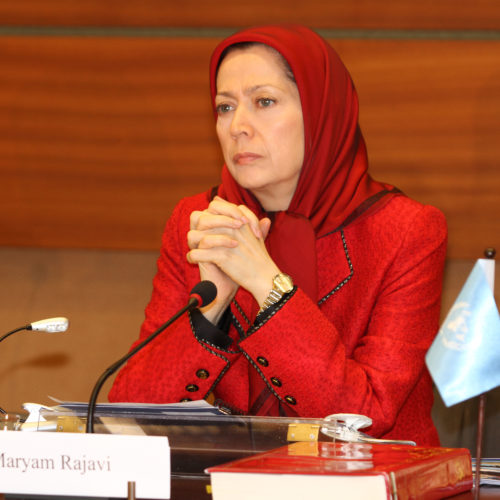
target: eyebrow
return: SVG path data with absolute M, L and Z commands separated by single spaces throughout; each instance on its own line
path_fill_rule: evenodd
M 279 89 L 279 88 L 272 84 L 259 84 L 250 87 L 244 90 L 244 94 L 247 95 L 251 94 L 260 89 L 266 87 L 270 87 L 274 88 Z M 216 95 L 217 96 L 233 97 L 233 93 L 229 91 L 218 91 Z

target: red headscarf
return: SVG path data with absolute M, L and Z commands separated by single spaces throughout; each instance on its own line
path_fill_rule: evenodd
M 302 26 L 264 26 L 244 30 L 227 38 L 218 45 L 212 56 L 210 66 L 210 77 L 212 101 L 215 109 L 216 81 L 217 70 L 222 52 L 229 46 L 241 42 L 259 42 L 274 48 L 286 59 L 295 77 L 301 101 L 304 122 L 305 144 L 304 161 L 297 187 L 287 211 L 275 214 L 271 230 L 266 241 L 267 248 L 280 269 L 292 276 L 297 284 L 306 291 L 313 300 L 317 300 L 315 239 L 340 227 L 359 206 L 378 193 L 382 193 L 391 187 L 374 181 L 367 173 L 368 163 L 365 143 L 358 125 L 358 98 L 349 73 L 332 47 L 316 33 Z M 218 194 L 232 203 L 248 205 L 260 218 L 264 215 L 262 207 L 250 192 L 238 185 L 224 165 Z

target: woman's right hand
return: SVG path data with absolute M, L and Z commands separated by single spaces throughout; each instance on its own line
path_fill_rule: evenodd
M 240 211 L 234 211 L 232 215 L 221 215 L 217 209 L 217 202 L 212 202 L 205 211 L 193 211 L 190 217 L 190 230 L 187 236 L 189 249 L 202 248 L 208 248 L 212 246 L 220 246 L 233 247 L 238 243 L 228 236 L 221 233 L 220 228 L 239 229 L 246 221 Z M 217 297 L 211 304 L 201 310 L 207 319 L 216 324 L 234 297 L 238 288 L 237 284 L 216 265 L 208 262 L 198 263 L 200 274 L 200 279 L 212 281 L 216 285 L 217 291 Z
M 234 297 L 239 286 L 243 286 L 248 289 L 249 282 L 238 272 L 234 273 L 240 277 L 233 280 L 223 268 L 227 261 L 217 262 L 210 259 L 191 259 L 191 251 L 209 249 L 235 249 L 243 242 L 240 230 L 252 234 L 255 241 L 264 241 L 270 228 L 270 221 L 267 217 L 260 220 L 245 206 L 232 204 L 219 197 L 215 197 L 206 210 L 192 212 L 190 222 L 190 230 L 188 234 L 188 245 L 191 250 L 187 256 L 189 262 L 198 262 L 201 278 L 213 281 L 218 290 L 216 300 L 205 309 L 201 309 L 206 318 L 214 323 L 218 321 Z M 249 268 L 252 276 L 256 273 Z M 221 255 L 216 251 L 215 257 Z
M 231 236 L 237 230 L 248 224 L 256 238 L 264 240 L 267 235 L 270 224 L 269 219 L 265 218 L 260 221 L 244 206 L 239 207 L 226 201 L 219 197 L 215 197 L 206 210 L 192 212 L 190 220 L 190 230 L 187 235 L 189 249 L 204 249 L 218 247 L 235 248 L 239 242 Z M 201 280 L 211 280 L 217 286 L 217 296 L 214 302 L 200 311 L 211 321 L 216 324 L 234 297 L 239 285 L 214 263 L 210 262 L 198 262 Z

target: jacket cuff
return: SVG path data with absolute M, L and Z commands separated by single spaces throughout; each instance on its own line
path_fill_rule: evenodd
M 227 333 L 230 320 L 230 311 L 228 307 L 217 325 L 215 325 L 208 320 L 198 309 L 194 309 L 189 312 L 192 326 L 197 339 L 213 345 L 221 349 L 228 349 L 232 342 L 232 340 Z
M 261 327 L 279 311 L 297 291 L 297 286 L 294 287 L 291 292 L 285 295 L 276 303 L 267 308 L 262 312 L 257 315 L 253 324 L 247 332 L 246 337 L 251 335 Z

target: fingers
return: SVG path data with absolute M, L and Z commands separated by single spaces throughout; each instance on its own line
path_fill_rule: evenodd
M 187 236 L 187 241 L 190 249 L 203 248 L 213 248 L 218 246 L 232 248 L 237 246 L 238 242 L 229 234 L 225 234 L 219 230 L 216 232 L 212 232 L 193 230 L 189 230 Z
M 262 233 L 262 239 L 266 239 L 270 229 L 271 225 L 271 221 L 269 218 L 265 217 L 259 221 L 260 229 Z
M 245 223 L 243 220 L 226 215 L 212 213 L 207 210 L 203 211 L 195 211 L 191 213 L 190 220 L 190 229 L 201 230 L 207 230 L 220 227 L 224 227 L 232 229 L 238 229 Z
M 206 210 L 192 212 L 190 219 L 190 230 L 187 235 L 188 246 L 192 250 L 199 248 L 208 249 L 219 247 L 228 248 L 233 248 L 237 246 L 239 241 L 254 238 L 263 242 L 269 231 L 271 221 L 267 218 L 260 219 L 245 205 L 236 205 L 216 196 Z
M 239 209 L 250 226 L 251 229 L 256 238 L 260 239 L 264 239 L 262 231 L 260 225 L 259 220 L 255 214 L 247 207 L 244 205 L 239 205 L 238 208 Z
M 243 215 L 241 212 L 240 208 L 242 205 L 238 206 L 233 203 L 229 202 L 218 196 L 215 196 L 209 205 L 208 210 L 209 211 L 215 214 L 227 215 L 228 216 L 237 219 L 241 219 Z
M 196 264 L 201 268 L 208 264 L 215 266 L 226 279 L 246 289 L 261 303 L 269 292 L 270 276 L 274 276 L 280 271 L 266 250 L 263 240 L 256 239 L 247 223 L 242 229 L 235 231 L 238 241 L 235 247 L 223 246 L 227 242 L 218 235 L 214 235 L 202 239 L 198 248 L 191 249 L 187 255 L 187 260 L 192 264 Z
M 260 226 L 259 220 L 255 214 L 245 205 L 239 205 L 237 206 L 217 196 L 216 196 L 210 204 L 208 210 L 215 214 L 225 215 L 249 224 L 255 236 L 259 239 L 264 239 L 265 237 Z M 269 228 L 266 226 L 266 235 Z
M 230 257 L 225 248 L 220 246 L 214 246 L 216 247 L 199 248 L 195 248 L 189 251 L 186 256 L 189 263 L 194 264 L 208 263 L 216 265 L 220 269 L 224 272 L 222 263 Z

